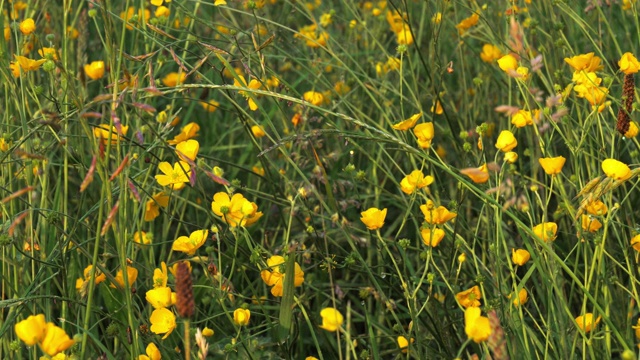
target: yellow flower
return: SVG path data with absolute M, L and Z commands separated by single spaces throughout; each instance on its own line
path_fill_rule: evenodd
M 407 353 L 408 348 L 409 344 L 409 340 L 405 339 L 407 338 L 403 336 L 398 336 L 397 338 L 397 342 L 398 346 L 401 350 L 402 353 Z M 412 344 L 415 340 L 416 339 L 411 338 L 411 342 Z
M 444 230 L 437 228 L 433 229 L 433 232 L 430 228 L 426 227 L 421 230 L 421 236 L 423 242 L 426 246 L 435 247 L 441 242 L 445 235 Z
M 512 164 L 516 162 L 518 158 L 518 154 L 516 152 L 510 151 L 504 154 L 504 161 L 509 163 Z
M 606 214 L 608 210 L 607 206 L 602 201 L 598 200 L 595 200 L 591 202 L 585 207 L 586 210 L 589 214 L 598 216 Z
M 151 304 L 154 309 L 162 308 L 166 308 L 170 306 L 175 304 L 176 298 L 176 293 L 172 292 L 170 288 L 165 286 L 166 287 L 157 287 L 147 291 L 145 297 L 148 303 Z
M 253 79 L 247 84 L 246 80 L 243 75 L 238 75 L 237 75 L 239 79 L 234 79 L 234 86 L 247 88 L 252 90 L 256 90 L 261 87 L 261 83 L 257 80 Z M 248 102 L 250 108 L 253 112 L 258 109 L 258 106 L 253 99 L 250 94 L 250 92 L 244 91 L 239 91 L 238 93 L 245 98 Z
M 411 117 L 396 124 L 392 125 L 392 128 L 396 130 L 400 130 L 405 131 L 410 129 L 414 127 L 419 119 L 421 118 L 422 114 L 422 112 L 421 112 L 411 116 Z
M 214 5 L 215 6 L 227 5 L 227 4 L 226 0 L 215 0 Z
M 151 244 L 152 240 L 152 235 L 147 233 L 143 231 L 136 231 L 133 236 L 133 241 L 136 243 L 140 244 L 147 245 Z
M 432 16 L 431 21 L 435 24 L 439 24 L 441 22 L 442 18 L 442 14 L 441 12 L 437 12 Z
M 308 102 L 316 106 L 319 106 L 323 104 L 325 100 L 323 94 L 319 92 L 313 91 L 308 91 L 303 94 L 303 99 Z
M 411 30 L 408 26 L 403 26 L 402 30 L 400 32 L 396 33 L 396 40 L 399 45 L 410 45 L 414 43 L 414 39 Z
M 432 141 L 434 137 L 434 127 L 432 122 L 428 122 L 419 124 L 412 129 L 417 139 L 418 144 L 421 148 L 426 149 L 430 148 Z
M 565 62 L 571 66 L 575 71 L 579 71 L 583 70 L 587 72 L 593 72 L 601 69 L 602 67 L 600 64 L 601 60 L 598 56 L 594 56 L 594 52 L 590 52 L 590 53 L 578 55 L 570 58 L 564 58 Z
M 245 326 L 249 324 L 250 318 L 250 310 L 246 309 L 239 308 L 234 311 L 233 316 L 234 323 L 239 326 Z
M 183 161 L 178 162 L 174 163 L 173 168 L 169 162 L 162 162 L 158 165 L 158 169 L 163 173 L 155 175 L 156 181 L 162 186 L 168 186 L 174 190 L 179 190 L 183 188 L 185 184 L 189 182 L 189 178 L 191 173 L 189 164 Z
M 460 170 L 461 174 L 468 176 L 474 183 L 486 183 L 489 179 L 489 173 L 486 163 L 477 168 L 465 168 Z
M 430 109 L 431 112 L 437 114 L 435 115 L 439 115 L 443 114 L 444 110 L 439 100 L 436 100 Z
M 196 123 L 190 122 L 183 127 L 178 135 L 175 136 L 174 139 L 168 141 L 168 144 L 175 145 L 181 142 L 192 138 L 198 136 L 198 131 L 200 130 L 200 126 Z
M 10 62 L 9 68 L 14 78 L 16 78 L 20 77 L 20 69 L 21 69 L 20 65 L 16 62 Z
M 41 66 L 46 60 L 47 59 L 34 60 L 26 57 L 13 54 L 16 60 L 23 72 L 38 70 Z M 15 77 L 15 72 L 14 75 Z
M 110 127 L 108 124 L 100 124 L 98 127 L 94 127 L 93 131 L 94 137 L 99 139 L 106 144 L 108 138 L 111 140 L 111 144 L 116 144 L 119 138 L 122 142 L 128 131 L 128 126 L 124 125 L 120 125 L 120 133 L 115 125 Z
M 76 281 L 76 290 L 82 295 L 86 293 L 89 282 L 91 278 L 91 271 L 93 267 L 92 265 L 88 265 L 83 271 L 83 278 L 78 278 Z M 95 286 L 106 280 L 106 275 L 98 270 L 96 270 L 95 279 Z
M 586 215 L 582 215 L 581 218 L 581 226 L 584 231 L 595 232 L 597 232 L 603 225 L 599 220 L 590 216 Z
M 596 325 L 600 322 L 601 318 L 600 315 L 594 322 L 593 318 L 593 314 L 591 313 L 586 313 L 585 315 L 581 315 L 575 318 L 575 321 L 578 327 L 586 333 L 588 333 L 595 328 Z
M 161 354 L 159 350 L 155 344 L 153 343 L 149 343 L 145 350 L 146 354 L 147 355 L 139 355 L 138 360 L 161 360 Z
M 44 314 L 40 314 L 38 315 L 32 315 L 28 317 L 28 318 L 17 323 L 14 328 L 15 332 L 19 339 L 23 341 L 27 346 L 32 346 L 42 341 L 46 334 L 46 324 Z
M 428 200 L 426 204 L 420 206 L 420 208 L 425 217 L 425 221 L 430 224 L 434 224 L 441 225 L 454 218 L 458 215 L 451 212 L 443 206 L 439 206 L 436 208 L 432 200 Z
M 84 71 L 87 76 L 93 80 L 97 80 L 103 77 L 104 75 L 105 70 L 105 66 L 104 61 L 94 61 L 89 64 L 85 64 L 84 67 Z
M 460 35 L 462 35 L 470 28 L 478 23 L 479 19 L 479 14 L 475 13 L 470 16 L 469 17 L 464 19 L 459 23 L 456 26 Z
M 161 81 L 165 86 L 170 87 L 174 87 L 183 83 L 186 79 L 187 74 L 181 71 L 182 72 L 171 72 L 161 79 Z
M 161 267 L 159 268 L 154 269 L 153 278 L 153 286 L 154 288 L 165 287 L 167 286 L 168 277 L 167 266 L 165 262 L 163 262 L 165 261 L 161 262 Z
M 325 31 L 318 31 L 316 23 L 310 25 L 304 26 L 300 29 L 298 33 L 294 34 L 294 38 L 300 38 L 305 41 L 305 44 L 309 47 L 313 48 L 317 48 L 322 46 L 326 46 L 326 43 L 329 38 L 329 34 Z
M 613 159 L 607 159 L 602 162 L 602 169 L 605 174 L 609 177 L 615 180 L 622 181 L 629 179 L 631 176 L 631 171 L 629 167 L 625 164 L 617 160 Z
M 632 326 L 632 328 L 635 330 L 635 334 L 636 338 L 640 340 L 640 318 L 639 318 L 636 326 Z
M 25 35 L 29 35 L 35 31 L 36 30 L 36 26 L 34 21 L 32 18 L 28 18 L 19 23 L 19 30 Z
M 188 163 L 187 159 L 194 162 L 199 150 L 199 141 L 191 139 L 181 142 L 176 145 L 176 152 L 179 158 L 184 161 Z
M 54 356 L 63 351 L 74 345 L 75 341 L 68 336 L 64 329 L 61 328 L 50 322 L 46 324 L 46 335 L 42 341 L 39 345 L 43 352 L 44 352 L 50 356 Z
M 150 320 L 151 325 L 150 329 L 153 333 L 158 334 L 166 334 L 161 338 L 165 340 L 176 327 L 176 320 L 175 316 L 173 312 L 165 308 L 158 308 L 153 311 L 151 315 Z
M 533 231 L 536 236 L 540 239 L 545 242 L 554 241 L 557 236 L 557 231 L 558 225 L 554 222 L 544 222 L 533 227 Z
M 563 156 L 559 156 L 551 158 L 550 157 L 544 158 L 539 158 L 539 162 L 546 174 L 551 175 L 555 175 L 561 172 L 566 160 Z
M 519 128 L 525 127 L 525 126 L 534 124 L 533 123 L 533 121 L 531 112 L 526 110 L 519 110 L 512 116 L 511 123 L 514 125 Z
M 325 308 L 321 310 L 320 315 L 322 318 L 322 325 L 319 327 L 328 331 L 333 332 L 337 331 L 341 326 L 344 320 L 343 316 L 337 309 L 333 308 Z
M 514 135 L 511 131 L 507 130 L 503 130 L 499 135 L 496 141 L 495 147 L 501 151 L 506 153 L 510 151 L 516 147 L 518 143 Z
M 58 51 L 54 48 L 48 47 L 44 47 L 40 49 L 39 48 L 38 53 L 41 57 L 45 58 L 49 57 L 54 60 L 58 60 Z
M 208 230 L 197 230 L 192 232 L 189 237 L 185 236 L 181 236 L 176 239 L 173 244 L 172 249 L 174 251 L 179 251 L 184 253 L 190 256 L 195 254 L 196 250 L 202 246 L 206 242 L 208 234 Z
M 281 272 L 281 268 L 285 265 L 285 259 L 281 256 L 275 255 L 266 260 L 269 268 L 261 271 L 261 277 L 267 286 L 272 286 L 271 292 L 273 296 L 279 297 L 283 296 L 283 287 L 286 274 Z M 295 261 L 294 268 L 294 287 L 298 287 L 302 285 L 304 281 L 304 273 L 299 264 Z
M 11 28 L 9 26 L 5 26 L 4 29 L 4 35 L 5 41 L 9 41 L 11 37 Z
M 369 208 L 361 213 L 361 220 L 369 230 L 375 230 L 379 229 L 384 225 L 384 221 L 387 213 L 387 209 L 380 210 L 376 208 Z
M 202 335 L 206 337 L 210 337 L 214 335 L 214 330 L 211 329 L 207 327 L 205 327 L 202 331 Z
M 636 235 L 630 240 L 631 247 L 632 246 L 636 251 L 640 252 L 640 234 Z
M 530 254 L 527 250 L 523 249 L 512 249 L 512 259 L 513 263 L 519 266 L 523 266 L 524 265 L 528 262 L 530 258 Z
M 512 302 L 515 307 L 519 307 L 520 305 L 524 305 L 528 300 L 528 292 L 523 288 L 518 292 L 518 296 Z M 513 294 L 509 294 L 509 299 L 511 299 Z
M 252 135 L 253 133 L 254 137 L 259 138 L 264 137 L 266 134 L 264 130 L 261 126 L 257 125 L 255 125 L 251 127 Z
M 625 134 L 623 135 L 627 138 L 632 138 L 636 136 L 637 136 L 640 131 L 640 130 L 637 123 L 635 121 L 631 121 L 629 124 L 629 128 Z
M 170 15 L 170 9 L 164 6 L 159 6 L 154 13 L 155 17 L 169 17 Z
M 147 200 L 145 204 L 145 208 L 144 221 L 151 221 L 158 217 L 160 213 L 159 212 L 159 208 L 162 207 L 164 208 L 168 206 L 169 196 L 162 193 L 158 193 L 153 195 L 151 199 Z
M 482 60 L 483 61 L 487 63 L 491 63 L 499 59 L 503 56 L 500 50 L 497 46 L 490 44 L 484 44 L 480 56 Z
M 133 22 L 134 17 L 137 18 L 137 23 L 143 22 L 147 22 L 150 17 L 150 10 L 146 9 L 139 9 L 136 14 L 136 9 L 133 7 L 129 7 L 126 11 L 122 11 L 119 16 L 127 23 L 126 27 L 128 30 L 132 30 L 135 24 L 136 26 L 137 24 Z
M 127 278 L 129 286 L 130 288 L 136 280 L 138 275 L 138 271 L 135 267 L 127 266 Z M 120 269 L 117 273 L 114 280 L 115 280 L 115 284 L 113 283 L 109 286 L 113 288 L 119 287 L 120 288 L 124 288 L 124 278 L 122 269 Z
M 466 308 L 473 307 L 479 307 L 481 303 L 479 301 L 482 297 L 480 289 L 477 285 L 469 289 L 463 291 L 456 294 L 456 299 L 460 305 Z
M 242 226 L 248 226 L 256 222 L 263 214 L 262 212 L 258 212 L 256 204 L 245 199 L 242 194 L 237 193 L 230 198 L 228 194 L 223 192 L 214 194 L 212 204 L 211 202 L 212 211 L 217 215 L 223 218 L 226 223 L 233 227 Z
M 432 176 L 426 176 L 419 170 L 414 170 L 408 175 L 403 178 L 400 183 L 401 190 L 405 193 L 410 195 L 417 189 L 423 188 L 433 183 L 434 179 Z
M 640 63 L 636 57 L 629 52 L 625 52 L 622 56 L 618 63 L 621 71 L 626 74 L 632 74 L 637 73 L 640 69 Z
M 210 113 L 212 113 L 216 111 L 220 104 L 216 101 L 212 99 L 211 99 L 207 101 L 201 101 L 199 102 L 201 106 L 202 106 L 204 110 Z
M 479 343 L 487 340 L 491 334 L 492 330 L 488 317 L 481 316 L 481 312 L 480 308 L 476 307 L 470 307 L 465 310 L 465 332 L 469 338 L 473 340 L 474 342 Z
M 498 64 L 498 65 L 504 72 L 509 73 L 511 72 L 509 71 L 515 71 L 518 67 L 518 61 L 515 56 L 511 54 L 508 54 L 503 56 L 497 60 Z

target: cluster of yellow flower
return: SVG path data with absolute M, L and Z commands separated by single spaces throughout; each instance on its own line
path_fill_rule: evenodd
M 30 316 L 26 319 L 15 324 L 15 334 L 28 346 L 38 345 L 44 353 L 52 357 L 56 356 L 74 345 L 75 341 L 68 336 L 64 329 L 60 328 L 51 322 L 45 322 L 45 318 L 44 314 L 40 314 Z

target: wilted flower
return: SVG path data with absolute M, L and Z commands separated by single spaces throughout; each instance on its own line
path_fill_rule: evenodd
M 272 295 L 279 297 L 283 296 L 283 287 L 286 274 L 281 272 L 281 268 L 285 265 L 285 259 L 281 256 L 275 255 L 266 260 L 269 268 L 261 271 L 261 277 L 267 286 L 273 286 L 271 290 Z M 294 287 L 300 287 L 304 281 L 304 273 L 299 264 L 295 261 L 294 268 Z
M 320 315 L 322 318 L 322 325 L 319 327 L 328 331 L 333 332 L 337 331 L 341 326 L 344 320 L 343 316 L 337 309 L 333 308 L 325 308 L 321 310 Z
M 380 210 L 376 208 L 369 208 L 361 213 L 361 220 L 369 230 L 376 230 L 380 228 L 384 225 L 384 221 L 387 213 L 387 209 Z

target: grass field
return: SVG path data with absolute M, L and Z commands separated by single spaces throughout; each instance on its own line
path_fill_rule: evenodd
M 640 215 L 638 117 L 635 74 L 640 70 L 640 19 L 636 1 L 498 0 L 389 0 L 385 1 L 273 0 L 0 0 L 4 36 L 0 43 L 0 256 L 0 359 L 638 359 L 640 337 Z

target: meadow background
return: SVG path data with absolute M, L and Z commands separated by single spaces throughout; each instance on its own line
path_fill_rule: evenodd
M 2 36 L 0 43 L 0 174 L 0 359 L 455 359 L 581 359 L 638 358 L 640 283 L 637 278 L 640 247 L 636 81 L 640 32 L 637 3 L 633 0 L 615 1 L 520 0 L 516 1 L 408 0 L 369 1 L 221 0 L 0 0 Z

